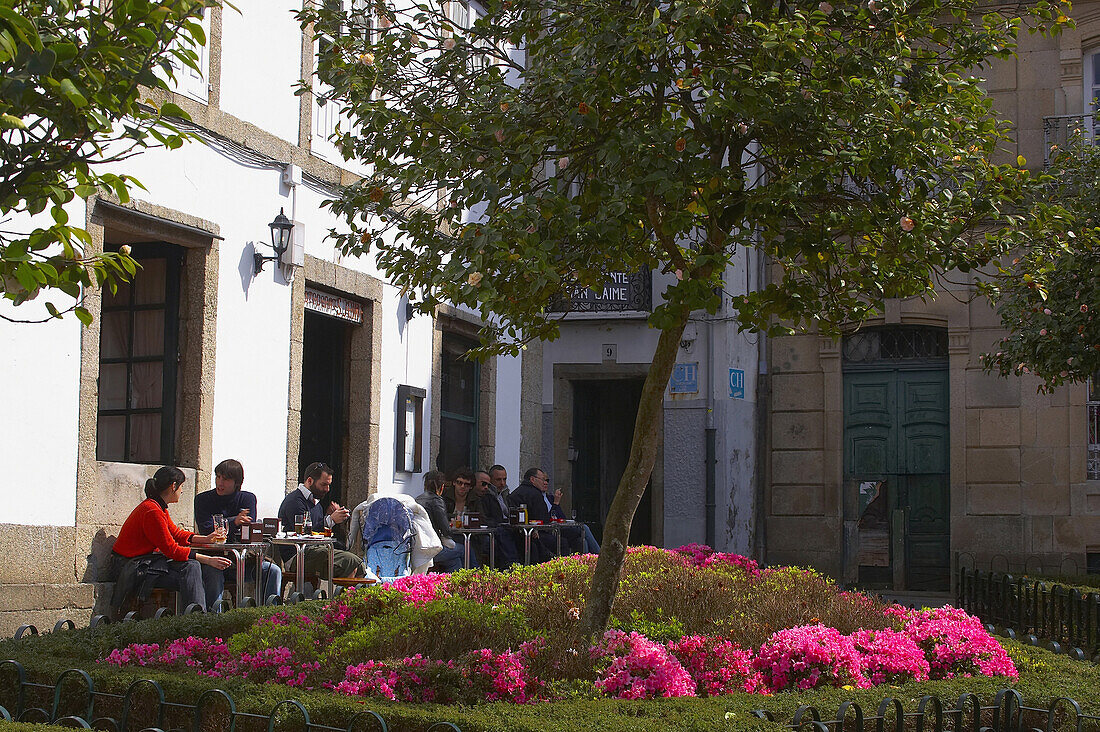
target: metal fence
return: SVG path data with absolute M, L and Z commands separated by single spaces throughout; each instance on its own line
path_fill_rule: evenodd
M 957 586 L 957 605 L 968 612 L 979 617 L 986 623 L 998 626 L 1013 636 L 1029 634 L 1081 650 L 1077 656 L 1100 660 L 1100 591 L 1083 593 L 1077 589 L 1011 575 L 963 569 L 959 572 Z
M 1055 699 L 1047 707 L 1030 707 L 1016 690 L 1006 689 L 997 693 L 991 705 L 985 706 L 977 695 L 965 692 L 951 705 L 932 695 L 909 701 L 909 712 L 900 699 L 887 698 L 880 703 L 873 714 L 865 713 L 858 703 L 848 702 L 841 705 L 833 719 L 824 718 L 814 706 L 804 706 L 798 709 L 787 728 L 801 732 L 878 732 L 912 730 L 928 732 L 965 732 L 1051 732 L 1064 729 L 1079 732 L 1093 732 L 1100 729 L 1100 716 L 1085 714 L 1077 702 L 1068 698 Z M 776 721 L 770 713 L 759 711 L 753 713 L 755 717 Z
M 298 732 L 389 732 L 390 728 L 384 718 L 375 711 L 364 709 L 350 718 L 346 726 L 335 727 L 313 721 L 305 706 L 293 699 L 278 701 L 267 715 L 240 711 L 231 695 L 224 690 L 213 688 L 206 690 L 191 704 L 167 700 L 164 690 L 158 682 L 146 679 L 133 682 L 122 695 L 97 690 L 90 675 L 82 669 L 70 669 L 61 673 L 53 685 L 29 681 L 22 665 L 12 659 L 0 663 L 0 719 L 117 732 L 243 732 L 284 730 Z M 443 721 L 430 725 L 428 732 L 461 731 L 453 722 Z
M 10 659 L 0 665 L 0 720 L 49 723 L 61 726 L 117 732 L 291 732 L 389 732 L 390 726 L 380 714 L 366 708 L 347 720 L 347 726 L 336 727 L 313 721 L 304 704 L 290 698 L 275 703 L 267 715 L 240 711 L 230 693 L 214 687 L 203 692 L 192 704 L 168 701 L 161 684 L 149 679 L 134 681 L 122 695 L 99 691 L 87 671 L 72 668 L 61 673 L 54 684 L 28 682 L 24 666 Z M 813 706 L 800 707 L 789 723 L 777 721 L 769 711 L 755 710 L 751 715 L 798 732 L 879 732 L 911 730 L 930 732 L 1035 732 L 1065 729 L 1080 732 L 1100 732 L 1100 716 L 1085 714 L 1077 701 L 1060 697 L 1045 707 L 1027 706 L 1018 691 L 1007 689 L 998 692 L 988 706 L 975 694 L 963 693 L 953 705 L 931 695 L 910 701 L 908 711 L 901 699 L 885 698 L 870 715 L 856 702 L 843 703 L 833 718 L 826 718 Z M 462 731 L 453 721 L 431 723 L 425 732 Z

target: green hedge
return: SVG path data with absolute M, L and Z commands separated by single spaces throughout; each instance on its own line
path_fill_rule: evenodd
M 939 695 L 949 707 L 965 691 L 977 693 L 988 703 L 996 691 L 1009 685 L 1004 679 L 972 678 L 908 684 L 864 690 L 830 689 L 770 696 L 738 695 L 705 699 L 686 698 L 651 701 L 624 701 L 609 699 L 575 699 L 528 705 L 496 703 L 470 707 L 399 703 L 351 698 L 325 691 L 301 691 L 277 685 L 259 685 L 230 679 L 218 680 L 139 669 L 106 668 L 94 661 L 114 648 L 137 642 L 146 643 L 190 635 L 225 638 L 250 626 L 259 616 L 271 614 L 275 609 L 237 611 L 220 615 L 197 615 L 71 631 L 15 641 L 0 642 L 0 659 L 12 658 L 23 664 L 32 680 L 51 684 L 65 668 L 83 668 L 93 676 L 97 690 L 121 693 L 135 680 L 149 678 L 159 681 L 170 701 L 194 701 L 202 691 L 216 686 L 231 693 L 240 711 L 266 714 L 282 699 L 295 698 L 307 708 L 313 721 L 345 728 L 351 716 L 370 708 L 384 717 L 392 730 L 422 731 L 437 721 L 452 721 L 465 732 L 580 730 L 587 732 L 625 732 L 638 729 L 697 730 L 732 729 L 754 731 L 780 730 L 782 726 L 750 717 L 753 709 L 767 709 L 779 720 L 789 721 L 800 705 L 813 705 L 830 718 L 844 701 L 857 701 L 871 714 L 885 695 L 902 699 L 907 711 L 914 711 L 920 695 Z M 1087 713 L 1100 714 L 1100 667 L 1013 642 L 1003 641 L 1021 672 L 1016 687 L 1030 706 L 1044 706 L 1057 696 L 1076 698 Z M 292 613 L 316 613 L 321 603 L 305 603 L 289 609 Z
M 1048 586 L 1057 584 L 1069 589 L 1076 589 L 1083 595 L 1093 593 L 1100 594 L 1100 575 L 1065 575 L 1029 574 L 1023 576 L 1027 579 L 1046 583 Z
M 0 720 L 0 732 L 71 732 L 72 727 L 63 727 L 51 725 L 10 722 Z

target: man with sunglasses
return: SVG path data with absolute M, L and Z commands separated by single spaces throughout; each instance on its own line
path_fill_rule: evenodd
M 508 507 L 502 496 L 496 491 L 490 477 L 490 473 L 485 471 L 476 471 L 471 493 L 473 505 L 479 508 L 486 525 L 494 528 L 494 535 L 498 568 L 506 568 L 519 561 L 519 555 L 513 530 L 508 527 Z

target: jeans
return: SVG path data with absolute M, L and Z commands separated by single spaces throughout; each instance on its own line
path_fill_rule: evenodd
M 177 561 L 171 560 L 166 563 L 168 571 L 164 574 L 156 575 L 151 586 L 178 591 L 181 610 L 192 604 L 197 604 L 205 611 L 208 607 L 206 603 L 201 569 L 202 565 L 197 560 Z
M 201 565 L 202 583 L 204 588 L 206 608 L 213 608 L 216 603 L 222 597 L 226 579 L 236 579 L 236 568 L 232 566 L 224 570 L 218 570 L 206 565 Z M 281 595 L 281 589 L 282 571 L 278 566 L 265 560 L 262 566 L 263 583 L 262 597 L 256 598 L 257 604 L 263 605 L 271 595 Z M 249 561 L 245 571 L 245 578 L 248 583 L 255 580 L 254 562 Z M 245 596 L 245 588 L 237 588 L 238 602 Z
M 439 571 L 448 573 L 463 569 L 464 553 L 464 544 L 456 539 L 454 548 L 444 548 L 433 557 L 433 567 Z M 471 567 L 476 566 L 476 556 L 471 551 Z

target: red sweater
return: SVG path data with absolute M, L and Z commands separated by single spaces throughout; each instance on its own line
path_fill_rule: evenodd
M 155 499 L 147 498 L 134 509 L 125 521 L 113 546 L 113 551 L 124 557 L 133 557 L 158 551 L 170 559 L 178 561 L 189 560 L 192 550 L 189 544 L 194 533 L 180 528 L 175 525 L 164 508 Z

